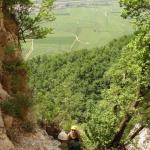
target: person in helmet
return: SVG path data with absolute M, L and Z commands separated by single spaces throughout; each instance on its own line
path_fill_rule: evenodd
M 80 134 L 78 130 L 77 126 L 73 126 L 72 125 L 71 130 L 68 134 L 68 150 L 81 150 L 81 139 Z

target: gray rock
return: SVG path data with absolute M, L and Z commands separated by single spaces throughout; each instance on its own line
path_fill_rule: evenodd
M 150 129 L 148 128 L 143 128 L 145 129 L 141 130 L 139 134 L 134 138 L 133 143 L 127 146 L 127 150 L 150 150 Z

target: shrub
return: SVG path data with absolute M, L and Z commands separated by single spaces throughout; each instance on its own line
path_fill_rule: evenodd
M 12 42 L 10 42 L 6 45 L 5 50 L 5 52 L 8 54 L 14 53 L 16 49 L 16 45 Z
M 17 95 L 12 95 L 14 96 L 5 101 L 0 102 L 0 105 L 3 111 L 6 113 L 15 117 L 24 118 L 24 117 L 26 114 L 26 113 L 29 109 L 29 108 L 33 106 L 33 100 L 28 96 L 21 94 L 15 94 Z
M 20 116 L 20 112 L 21 112 L 20 108 L 18 107 L 16 103 L 13 99 L 8 99 L 10 100 L 4 101 L 0 103 L 3 111 L 13 116 L 18 117 Z

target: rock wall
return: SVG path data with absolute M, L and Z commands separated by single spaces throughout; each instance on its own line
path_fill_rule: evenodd
M 133 140 L 132 144 L 131 144 L 127 146 L 127 150 L 150 150 L 150 129 L 148 128 L 143 128 L 139 133 Z
M 24 61 L 21 56 L 21 51 L 18 34 L 18 28 L 17 23 L 15 20 L 14 16 L 9 14 L 6 9 L 10 9 L 5 5 L 4 0 L 0 0 L 0 103 L 8 102 L 9 99 L 14 97 L 14 95 L 22 95 L 22 98 L 20 97 L 19 101 L 22 101 L 25 96 L 29 97 L 31 96 L 31 92 L 29 88 L 28 83 L 27 70 Z M 17 118 L 3 109 L 1 107 L 3 105 L 0 105 L 0 146 L 0 150 L 58 150 L 59 148 L 58 147 L 59 143 L 53 140 L 50 140 L 47 134 L 43 134 L 45 133 L 41 130 L 38 130 L 31 133 L 27 132 L 22 129 L 21 128 L 21 124 L 28 120 L 27 116 L 29 111 L 29 109 L 28 108 L 23 106 L 25 103 L 25 101 L 22 105 L 18 105 L 20 106 L 19 110 L 21 110 L 22 118 Z
M 2 114 L 0 109 L 0 150 L 14 150 L 15 148 L 13 144 L 9 139 L 6 133 L 6 130 L 4 124 Z
M 22 132 L 17 135 L 16 136 L 17 140 L 13 141 L 13 142 L 8 138 L 5 126 L 2 115 L 1 110 L 0 113 L 0 150 L 60 150 L 59 146 L 60 144 L 61 143 L 48 136 L 46 132 L 43 130 L 41 130 L 39 129 L 31 133 L 24 132 L 24 133 Z
M 42 130 L 38 130 L 34 133 L 29 133 L 22 135 L 19 136 L 20 141 L 18 145 L 16 142 L 15 147 L 16 145 L 16 150 L 60 150 L 59 146 L 60 144 L 61 143 L 48 136 L 46 132 Z

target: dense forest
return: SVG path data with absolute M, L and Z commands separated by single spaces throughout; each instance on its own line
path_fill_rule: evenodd
M 105 134 L 104 130 L 111 130 L 109 131 L 105 131 L 112 135 L 115 131 L 113 126 L 117 122 L 116 118 L 112 118 L 116 113 L 110 111 L 119 105 L 115 102 L 109 107 L 107 105 L 107 100 L 105 104 L 104 95 L 104 90 L 110 87 L 110 80 L 106 75 L 108 71 L 114 63 L 117 63 L 119 58 L 120 58 L 123 47 L 130 41 L 131 37 L 130 36 L 126 36 L 116 40 L 114 40 L 104 47 L 100 48 L 96 48 L 91 50 L 83 49 L 85 50 L 74 51 L 60 55 L 54 56 L 40 56 L 30 60 L 28 63 L 30 70 L 30 81 L 31 85 L 34 90 L 34 94 L 38 109 L 38 118 L 42 120 L 47 120 L 50 122 L 54 122 L 59 125 L 68 130 L 71 124 L 77 123 L 88 127 L 89 126 L 92 131 L 96 130 L 102 126 L 99 125 L 103 122 L 105 126 L 103 127 L 102 131 L 104 135 L 101 133 L 95 133 L 94 138 L 94 143 L 91 141 L 85 143 L 91 142 L 91 144 L 97 143 L 100 134 L 102 139 Z M 95 122 L 94 115 L 98 120 L 97 116 L 99 116 L 100 122 Z M 88 137 L 89 135 L 89 130 L 86 130 Z M 116 92 L 120 89 L 115 88 Z M 112 137 L 109 134 L 108 138 Z M 105 141 L 103 138 L 101 142 Z M 96 146 L 90 145 L 94 148 Z M 100 103 L 101 106 L 97 107 Z M 104 127 L 108 125 L 108 128 Z M 103 111 L 104 108 L 106 112 Z M 83 140 L 87 140 L 86 138 Z M 94 127 L 97 126 L 97 128 Z
M 68 123 L 68 116 L 71 120 L 75 120 L 79 123 L 85 123 L 90 117 L 90 115 L 98 101 L 101 100 L 101 91 L 108 86 L 108 82 L 105 78 L 104 75 L 113 62 L 117 61 L 121 53 L 122 49 L 129 41 L 130 37 L 123 37 L 118 40 L 114 40 L 109 44 L 102 48 L 96 48 L 91 50 L 83 49 L 85 50 L 74 51 L 60 55 L 52 56 L 46 56 L 48 55 L 36 57 L 32 59 L 28 62 L 30 69 L 30 81 L 33 88 L 38 103 L 41 103 L 40 108 L 41 112 L 38 112 L 41 114 L 41 118 L 45 118 L 52 121 L 52 120 L 57 118 L 60 124 L 64 118 Z

